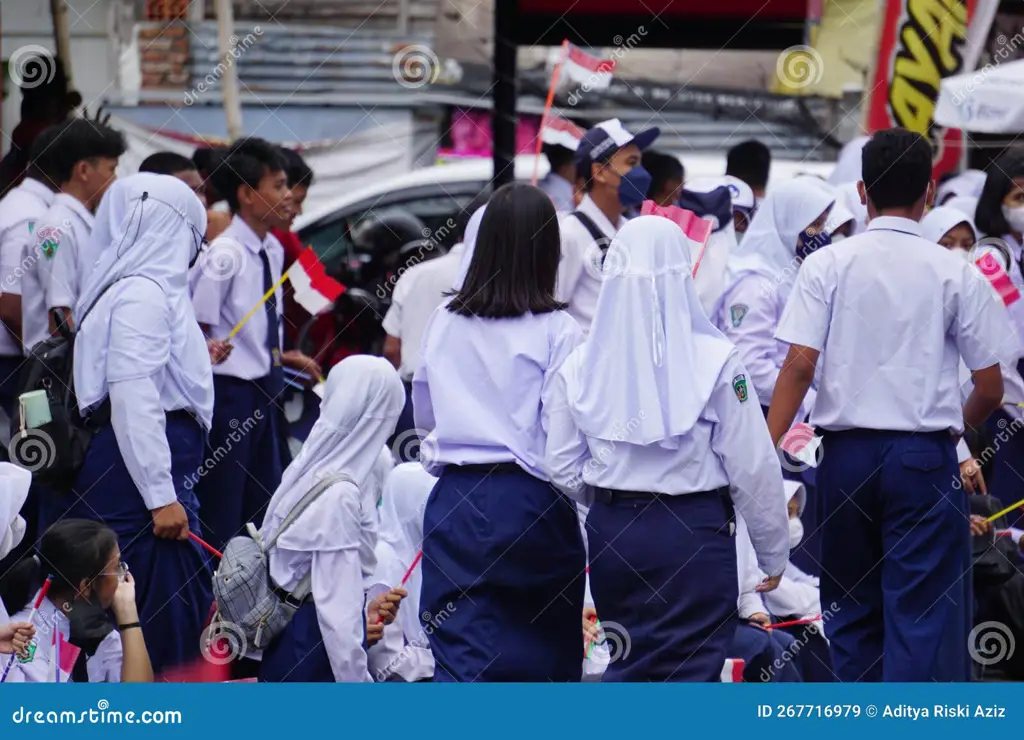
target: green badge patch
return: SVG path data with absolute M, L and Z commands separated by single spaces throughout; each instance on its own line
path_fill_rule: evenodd
M 33 233 L 35 225 L 35 221 L 30 221 L 28 224 L 28 230 L 30 235 Z
M 740 402 L 746 402 L 748 399 L 748 394 L 745 374 L 741 374 L 734 377 L 732 383 L 735 394 Z
M 52 259 L 60 245 L 61 235 L 60 229 L 55 227 L 43 227 L 37 234 L 39 247 L 47 259 Z
M 23 654 L 18 656 L 18 661 L 24 664 L 32 662 L 36 652 L 37 645 L 34 639 L 27 647 Z
M 737 304 L 730 307 L 730 312 L 732 325 L 734 328 L 739 326 L 750 308 L 744 304 Z

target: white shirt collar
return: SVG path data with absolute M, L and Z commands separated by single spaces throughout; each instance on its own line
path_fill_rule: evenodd
M 33 178 L 25 177 L 22 182 L 21 187 L 26 191 L 40 198 L 48 206 L 53 203 L 56 194 L 42 182 Z
M 237 213 L 233 218 L 232 223 L 232 230 L 239 241 L 254 254 L 258 254 L 264 247 L 268 241 L 265 237 L 262 241 L 255 232 Z M 268 229 L 268 237 L 271 235 Z
M 871 220 L 867 227 L 868 231 L 879 230 L 897 231 L 917 236 L 921 236 L 921 230 L 919 222 L 906 218 L 891 216 L 878 216 Z
M 608 219 L 604 213 L 593 201 L 588 194 L 583 199 L 577 209 L 584 213 L 592 219 L 606 236 L 611 237 L 615 235 L 626 223 L 626 219 L 620 215 L 617 224 L 613 225 Z
M 66 193 L 57 193 L 53 201 L 54 205 L 60 203 L 73 212 L 84 222 L 87 227 L 91 230 L 94 224 L 94 214 L 80 201 L 75 197 Z

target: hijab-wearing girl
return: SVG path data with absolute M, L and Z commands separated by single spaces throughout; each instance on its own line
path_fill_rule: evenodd
M 1021 268 L 1022 250 L 1024 243 L 1024 156 L 1017 154 L 1007 154 L 990 167 L 973 216 L 978 229 L 984 236 L 1003 238 L 1011 250 L 1012 258 L 1008 273 L 1014 285 L 1024 295 L 1024 275 Z M 1024 341 L 1024 301 L 1019 301 L 1010 307 L 1010 313 L 1020 336 Z
M 68 498 L 57 500 L 60 516 L 99 520 L 116 532 L 124 559 L 136 564 L 140 618 L 156 672 L 200 657 L 200 636 L 213 598 L 204 553 L 187 536 L 199 529 L 198 502 L 186 482 L 202 464 L 205 433 L 210 427 L 213 404 L 211 365 L 205 341 L 195 321 L 187 285 L 188 268 L 198 257 L 205 228 L 205 209 L 190 188 L 175 177 L 146 175 L 145 190 L 126 187 L 136 197 L 124 208 L 125 217 L 90 273 L 74 313 L 80 320 L 75 346 L 74 381 L 79 406 L 97 429 Z
M 578 681 L 580 677 L 580 619 L 583 607 L 585 554 L 575 507 L 550 482 L 544 460 L 550 409 L 543 399 L 558 367 L 582 339 L 580 328 L 554 297 L 560 250 L 559 226 L 551 200 L 537 187 L 513 183 L 496 190 L 482 215 L 475 248 L 467 243 L 468 269 L 455 295 L 434 313 L 423 340 L 421 365 L 413 379 L 413 396 L 417 427 L 429 433 L 420 451 L 425 469 L 439 478 L 425 509 L 420 610 L 434 615 L 446 610 L 450 615 L 430 633 L 430 645 L 436 662 L 435 681 Z
M 71 679 L 92 682 L 152 682 L 153 672 L 136 605 L 136 585 L 123 561 L 115 532 L 97 521 L 69 518 L 56 523 L 42 536 L 38 555 L 22 560 L 0 583 L 4 600 L 10 607 L 20 609 L 13 617 L 15 622 L 33 621 L 35 636 L 31 644 L 18 655 L 6 680 L 10 682 L 66 682 Z M 39 598 L 39 589 L 48 575 L 53 582 L 33 615 L 33 606 Z M 113 611 L 117 625 L 109 623 L 105 613 Z M 5 655 L 0 664 L 5 668 L 9 659 Z
M 423 519 L 426 502 L 437 480 L 425 471 L 418 461 L 396 466 L 385 483 L 381 508 L 381 526 L 376 549 L 377 570 L 374 579 L 385 584 L 399 584 L 409 572 L 405 588 L 408 593 L 395 623 L 384 628 L 383 640 L 369 651 L 371 674 L 376 681 L 413 681 L 432 680 L 434 672 L 434 661 L 425 629 L 432 629 L 434 615 L 421 611 L 422 575 L 420 567 L 413 567 L 423 544 Z M 445 620 L 446 614 L 437 614 L 437 619 Z
M 369 682 L 366 645 L 367 620 L 376 625 L 380 600 L 373 600 L 368 609 L 366 589 L 374 572 L 378 492 L 370 481 L 383 446 L 391 434 L 404 405 L 405 392 L 396 370 L 383 358 L 358 355 L 347 358 L 333 368 L 327 378 L 320 415 L 301 451 L 284 473 L 281 484 L 271 498 L 261 531 L 263 542 L 269 542 L 298 502 L 319 482 L 332 476 L 346 475 L 354 484 L 340 478 L 307 507 L 268 551 L 271 581 L 282 591 L 290 594 L 304 577 L 311 573 L 311 592 L 282 634 L 264 651 L 258 680 L 268 682 Z
M 725 288 L 716 319 L 718 326 L 738 350 L 740 359 L 749 372 L 752 386 L 764 408 L 770 404 L 776 381 L 788 348 L 773 336 L 803 258 L 832 242 L 824 224 L 836 199 L 820 185 L 801 178 L 774 187 L 758 210 L 743 241 L 730 262 Z
M 544 406 L 553 410 L 548 422 L 547 457 L 553 480 L 590 509 L 586 524 L 589 545 L 590 583 L 597 611 L 606 632 L 610 623 L 622 627 L 631 639 L 631 651 L 608 664 L 605 681 L 719 681 L 732 636 L 738 595 L 734 510 L 746 517 L 760 568 L 771 577 L 757 588 L 769 591 L 784 570 L 788 550 L 785 504 L 780 467 L 754 390 L 735 349 L 703 314 L 691 277 L 686 238 L 675 223 L 653 216 L 633 219 L 618 233 L 609 248 L 596 314 L 587 342 L 573 352 L 545 391 Z

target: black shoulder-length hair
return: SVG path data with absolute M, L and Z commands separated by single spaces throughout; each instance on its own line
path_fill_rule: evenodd
M 976 208 L 975 222 L 979 230 L 987 236 L 1000 237 L 1010 232 L 1011 228 L 1002 213 L 1002 204 L 1005 197 L 1014 186 L 1013 179 L 1019 177 L 1024 177 L 1024 154 L 1012 153 L 1003 156 L 989 166 L 985 183 Z
M 489 200 L 480 227 L 468 272 L 461 288 L 453 293 L 454 299 L 448 303 L 448 311 L 460 315 L 487 318 L 516 318 L 528 313 L 538 314 L 564 309 L 566 305 L 555 300 L 555 288 L 561 252 L 558 221 L 551 199 L 540 188 L 520 183 L 511 183 L 498 189 Z

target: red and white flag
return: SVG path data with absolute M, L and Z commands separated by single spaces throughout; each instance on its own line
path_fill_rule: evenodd
M 311 246 L 300 252 L 299 258 L 288 271 L 288 277 L 293 289 L 295 301 L 311 314 L 316 315 L 330 308 L 338 297 L 344 292 L 344 286 L 329 276 Z
M 726 659 L 721 674 L 721 682 L 743 682 L 743 672 L 745 665 L 745 660 L 736 658 Z
M 553 50 L 551 58 L 561 61 L 561 69 L 559 81 L 559 86 L 566 85 L 585 85 L 588 91 L 607 89 L 611 82 L 616 64 L 614 60 L 601 59 L 586 52 L 566 41 L 562 47 Z
M 993 254 L 987 253 L 976 260 L 975 264 L 996 291 L 1005 306 L 1009 306 L 1021 298 L 1021 294 L 1013 284 L 1011 279 Z
M 70 679 L 73 668 L 81 652 L 80 648 L 74 646 L 67 641 L 58 629 L 54 629 L 51 644 L 53 659 L 51 663 L 55 682 L 62 683 L 67 683 Z
M 585 131 L 568 120 L 557 116 L 549 116 L 545 120 L 540 133 L 543 143 L 551 145 L 558 145 L 576 151 Z
M 696 276 L 709 238 L 713 229 L 713 224 L 709 221 L 701 218 L 691 211 L 675 206 L 660 207 L 653 201 L 644 201 L 641 210 L 643 216 L 652 215 L 664 217 L 677 224 L 691 243 L 691 252 L 696 251 L 692 275 Z

